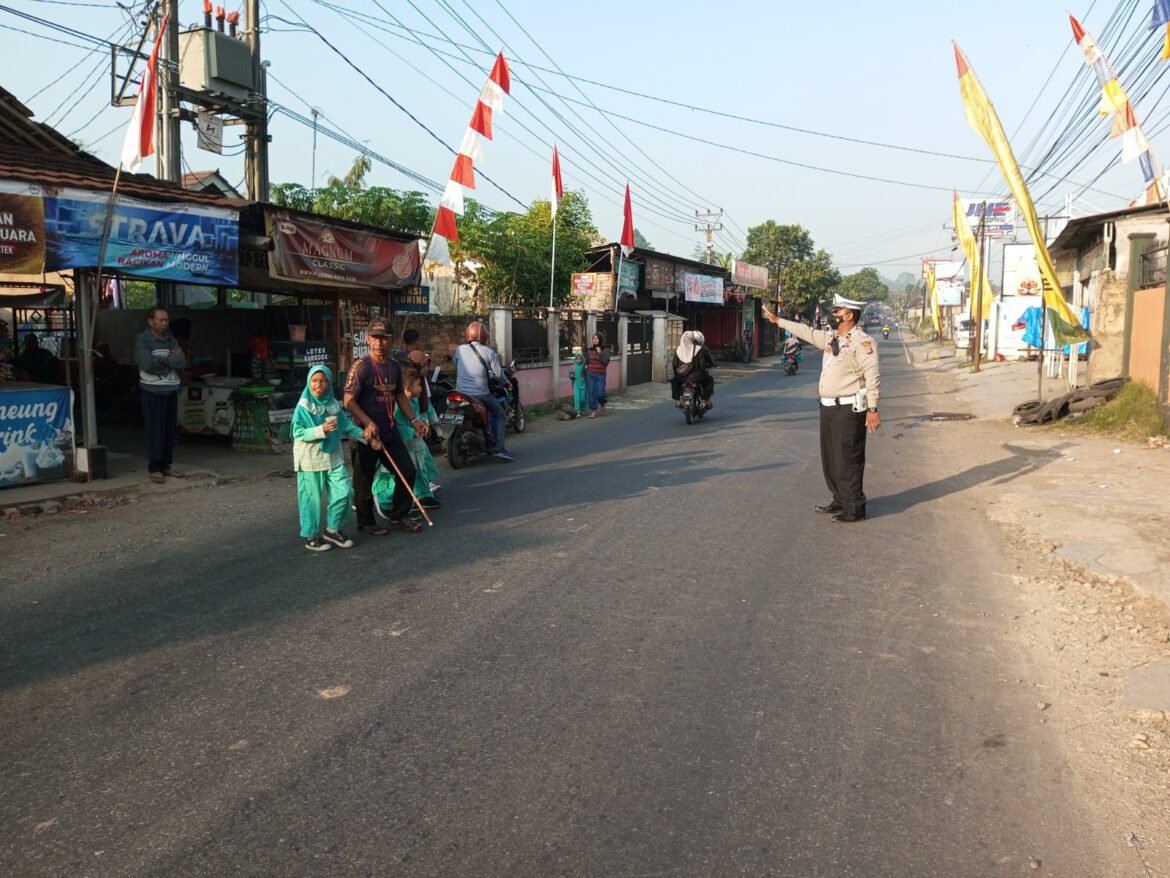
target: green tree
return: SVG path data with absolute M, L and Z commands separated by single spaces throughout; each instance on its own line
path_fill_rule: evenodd
M 425 235 L 432 229 L 435 212 L 424 193 L 416 191 L 400 191 L 384 187 L 366 187 L 366 179 L 372 165 L 368 156 L 360 155 L 343 178 L 329 176 L 325 186 L 312 190 L 299 183 L 279 183 L 271 186 L 271 199 L 274 204 L 362 223 L 390 230 Z
M 841 281 L 840 273 L 833 267 L 830 255 L 824 249 L 818 249 L 808 258 L 795 261 L 785 267 L 781 273 L 783 305 L 786 311 L 799 311 L 807 317 L 812 313 L 816 303 L 829 300 Z
M 635 247 L 641 249 L 654 249 L 652 244 L 643 236 L 639 229 L 635 228 L 633 234 Z
M 798 224 L 782 225 L 771 219 L 761 224 L 748 229 L 746 246 L 741 257 L 745 262 L 766 267 L 769 274 L 769 286 L 773 291 L 778 281 L 785 283 L 785 269 L 795 263 L 813 258 L 815 249 L 813 241 L 808 231 Z
M 865 268 L 858 272 L 841 278 L 837 291 L 846 298 L 859 301 L 885 301 L 889 296 L 889 289 L 886 283 L 874 268 Z
M 550 202 L 537 199 L 524 214 L 494 214 L 472 200 L 467 203 L 465 215 L 459 222 L 460 241 L 449 243 L 452 259 L 460 263 L 467 261 L 478 264 L 473 281 L 481 307 L 490 302 L 538 307 L 548 304 L 551 249 L 551 221 Z M 570 275 L 583 270 L 589 265 L 586 253 L 597 235 L 585 197 L 579 192 L 567 192 L 557 212 L 557 247 L 554 283 L 554 304 L 563 305 L 570 296 Z

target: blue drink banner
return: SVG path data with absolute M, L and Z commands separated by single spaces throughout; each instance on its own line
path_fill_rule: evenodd
M 72 390 L 64 387 L 15 382 L 0 386 L 0 487 L 31 482 L 68 478 L 74 468 L 75 451 L 72 412 Z
M 119 195 L 113 209 L 104 266 L 108 270 L 144 278 L 207 285 L 236 285 L 238 275 L 239 224 L 237 210 L 200 205 L 158 204 Z M 97 267 L 102 234 L 109 204 L 108 195 L 84 190 L 66 189 L 44 195 L 45 270 Z

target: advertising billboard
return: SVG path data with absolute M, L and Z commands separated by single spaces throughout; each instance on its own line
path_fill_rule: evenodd
M 31 184 L 0 181 L 0 272 L 19 274 L 40 274 L 44 267 L 44 209 L 39 186 Z
M 708 304 L 724 304 L 723 278 L 702 274 L 684 273 L 684 289 L 686 301 L 696 302 Z
M 1005 244 L 1003 250 L 1003 262 L 1002 293 L 1003 297 L 1020 296 L 1039 296 L 1042 290 L 1040 273 L 1036 258 L 1035 244 L 1030 243 L 1024 244 Z
M 211 206 L 150 202 L 119 195 L 111 212 L 108 194 L 76 189 L 46 190 L 44 194 L 45 270 L 52 271 L 69 268 L 90 268 L 98 266 L 102 235 L 109 214 L 109 233 L 103 266 L 135 276 L 193 284 L 234 286 L 237 282 L 239 234 L 238 211 Z
M 413 240 L 404 242 L 381 235 L 317 221 L 278 210 L 265 211 L 265 219 L 268 232 L 274 243 L 270 261 L 272 276 L 293 280 L 332 285 L 361 286 L 395 290 L 418 285 L 421 265 L 417 243 Z
M 973 232 L 979 232 L 981 206 L 985 204 L 983 230 L 985 235 L 994 237 L 1011 236 L 1015 231 L 1015 205 L 1011 200 L 998 201 L 982 199 L 962 199 L 961 203 L 969 224 Z
M 768 272 L 766 267 L 749 264 L 738 260 L 734 260 L 732 270 L 732 284 L 758 289 L 766 289 L 768 285 Z

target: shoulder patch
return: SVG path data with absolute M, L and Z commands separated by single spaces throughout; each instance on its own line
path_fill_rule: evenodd
M 866 354 L 872 354 L 874 351 L 874 344 L 872 340 L 868 339 L 864 339 L 861 343 L 862 348 Z

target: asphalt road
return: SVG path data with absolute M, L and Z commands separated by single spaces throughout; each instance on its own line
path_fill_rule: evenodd
M 1031 857 L 1051 876 L 1114 875 L 1055 739 L 1018 686 L 1028 660 L 1005 639 L 997 536 L 964 498 L 964 487 L 996 474 L 966 469 L 923 416 L 935 400 L 890 344 L 884 360 L 883 432 L 870 441 L 868 522 L 838 525 L 810 509 L 826 498 L 817 454 L 814 355 L 796 377 L 765 371 L 720 386 L 712 415 L 692 428 L 666 403 L 583 422 L 540 421 L 510 444 L 519 459 L 511 466 L 490 459 L 444 477 L 443 506 L 431 531 L 364 540 L 353 550 L 310 555 L 296 541 L 291 481 L 190 491 L 179 501 L 102 512 L 72 523 L 45 523 L 38 539 L 78 559 L 0 591 L 0 875 L 498 876 L 984 876 L 1028 874 Z

